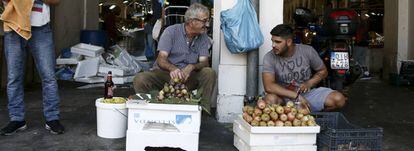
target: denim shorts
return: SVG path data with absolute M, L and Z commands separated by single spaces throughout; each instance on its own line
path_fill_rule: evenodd
M 316 111 L 320 111 L 324 109 L 324 105 L 327 98 L 329 94 L 335 91 L 329 88 L 323 87 L 318 87 L 320 88 L 315 88 L 308 92 L 303 94 L 302 95 L 309 101 L 311 110 L 312 112 Z

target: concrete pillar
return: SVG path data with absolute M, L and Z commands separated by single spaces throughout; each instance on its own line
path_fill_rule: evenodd
M 408 38 L 409 40 L 408 53 L 408 57 L 410 60 L 414 60 L 414 15 L 411 15 L 413 14 L 414 14 L 414 3 L 413 1 L 409 1 L 409 8 L 408 8 L 410 12 L 408 14 L 412 14 L 408 16 L 410 17 L 409 18 L 409 32 L 407 33 L 410 33 Z
M 225 45 L 224 38 L 223 34 L 220 29 L 220 12 L 233 7 L 238 0 L 228 0 L 224 1 L 220 0 L 214 0 L 214 13 L 213 38 L 214 42 L 213 47 L 213 66 L 218 74 L 218 85 L 217 108 L 217 118 L 219 122 L 229 123 L 233 121 L 234 117 L 235 117 L 243 112 L 241 111 L 243 104 L 243 97 L 246 92 L 246 68 L 247 60 L 245 54 L 231 54 Z
M 397 74 L 397 69 L 396 71 L 397 66 L 396 64 L 397 60 L 398 40 L 398 28 L 398 17 L 398 1 L 392 0 L 384 0 L 384 35 L 385 39 L 384 44 L 384 50 L 383 75 L 384 79 L 389 79 L 390 72 L 391 73 Z
M 390 75 L 395 75 L 399 74 L 402 60 L 414 60 L 414 35 L 412 34 L 414 31 L 414 16 L 409 14 L 414 13 L 414 2 L 407 0 L 401 0 L 397 1 L 391 0 L 385 0 L 384 3 L 385 11 L 384 18 L 384 35 L 385 39 L 384 50 L 384 68 L 383 77 L 388 80 Z
M 213 67 L 218 74 L 218 84 L 217 117 L 218 121 L 228 123 L 233 121 L 234 117 L 242 113 L 243 102 L 243 98 L 246 93 L 246 76 L 247 54 L 231 54 L 225 44 L 223 34 L 220 29 L 220 12 L 233 7 L 238 0 L 214 0 L 214 13 L 213 36 L 214 43 L 212 57 Z M 271 50 L 270 31 L 274 26 L 283 22 L 283 0 L 260 0 L 259 6 L 260 14 L 259 20 L 260 27 L 264 36 L 264 44 L 259 49 L 259 64 L 262 64 L 263 56 L 267 51 Z M 261 75 L 259 81 L 261 92 L 263 92 L 263 88 L 261 80 Z
M 283 22 L 283 18 L 284 0 L 260 0 L 259 8 L 260 10 L 260 18 L 259 16 L 260 24 L 260 28 L 262 32 L 264 37 L 264 41 L 263 45 L 259 48 L 259 91 L 257 92 L 261 93 L 264 92 L 263 84 L 262 79 L 261 73 L 263 68 L 263 59 L 264 55 L 272 49 L 271 35 L 270 32 L 276 25 L 284 23 Z
M 397 60 L 397 73 L 399 73 L 402 59 L 403 60 L 407 60 L 408 58 L 409 35 L 409 9 L 409 0 L 399 0 L 398 3 L 398 35 Z
M 59 5 L 53 8 L 53 15 L 51 19 L 53 27 L 55 44 L 57 52 L 59 53 L 61 49 L 70 47 L 75 44 L 79 43 L 80 37 L 80 30 L 85 29 L 97 30 L 99 26 L 99 21 L 98 0 L 77 0 L 75 1 L 60 1 Z

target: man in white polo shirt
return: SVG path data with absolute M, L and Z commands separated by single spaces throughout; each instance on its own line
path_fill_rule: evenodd
M 4 23 L 4 28 L 5 32 L 4 39 L 5 56 L 7 61 L 8 75 L 7 91 L 8 99 L 8 106 L 10 122 L 5 127 L 0 130 L 0 135 L 11 135 L 18 131 L 26 129 L 24 102 L 24 90 L 23 83 L 24 79 L 25 57 L 27 54 L 25 48 L 28 47 L 33 57 L 42 82 L 43 106 L 43 111 L 45 118 L 45 128 L 54 134 L 64 134 L 64 128 L 59 121 L 60 116 L 59 109 L 59 102 L 58 87 L 54 72 L 55 62 L 55 55 L 52 31 L 50 27 L 50 10 L 49 5 L 55 5 L 59 3 L 59 0 L 2 0 L 5 5 L 5 10 L 1 17 Z

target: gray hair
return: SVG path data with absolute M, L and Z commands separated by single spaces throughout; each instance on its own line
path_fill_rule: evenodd
M 185 20 L 186 22 L 190 20 L 190 19 L 197 18 L 200 13 L 208 14 L 209 16 L 209 9 L 205 6 L 199 3 L 195 3 L 191 5 L 190 6 L 185 13 Z

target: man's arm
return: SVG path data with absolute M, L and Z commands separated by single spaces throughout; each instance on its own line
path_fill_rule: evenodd
M 168 52 L 160 50 L 159 49 L 159 53 L 157 59 L 157 63 L 160 68 L 166 70 L 170 72 L 170 76 L 171 78 L 175 78 L 184 79 L 185 77 L 182 71 L 177 67 L 169 62 L 167 58 L 168 58 Z
M 203 57 L 199 57 L 199 63 L 195 64 L 189 64 L 188 67 L 189 65 L 191 69 L 197 71 L 201 70 L 202 68 L 210 66 L 209 65 L 209 61 L 207 56 L 201 56 Z
M 160 68 L 165 70 L 170 71 L 170 72 L 175 70 L 178 69 L 177 67 L 169 62 L 168 59 L 167 60 L 169 54 L 165 51 L 160 50 L 157 58 L 157 62 Z
M 297 99 L 301 102 L 301 106 L 308 110 L 309 112 L 309 101 L 304 97 L 296 92 L 287 89 L 283 87 L 276 83 L 276 79 L 275 75 L 271 73 L 263 72 L 262 75 L 264 88 L 266 92 L 267 93 L 271 94 L 275 94 L 280 97 L 283 97 L 293 99 Z
M 199 63 L 194 64 L 190 64 L 186 66 L 186 67 L 182 69 L 184 76 L 184 81 L 186 81 L 190 75 L 192 71 L 198 71 L 205 67 L 208 67 L 209 65 L 209 61 L 207 56 L 201 56 L 203 57 L 199 57 Z
M 298 95 L 296 92 L 289 90 L 283 87 L 278 84 L 277 84 L 275 75 L 271 73 L 265 72 L 263 72 L 262 75 L 263 82 L 264 88 L 266 92 L 267 93 L 271 94 L 275 94 L 280 97 L 285 97 L 293 99 L 295 99 Z
M 43 0 L 44 3 L 48 5 L 55 5 L 59 4 L 60 0 Z
M 317 71 L 310 79 L 305 82 L 300 86 L 300 90 L 301 92 L 305 92 L 309 91 L 312 87 L 316 86 L 321 80 L 327 77 L 328 73 L 328 72 L 325 66 L 323 66 L 323 68 Z

